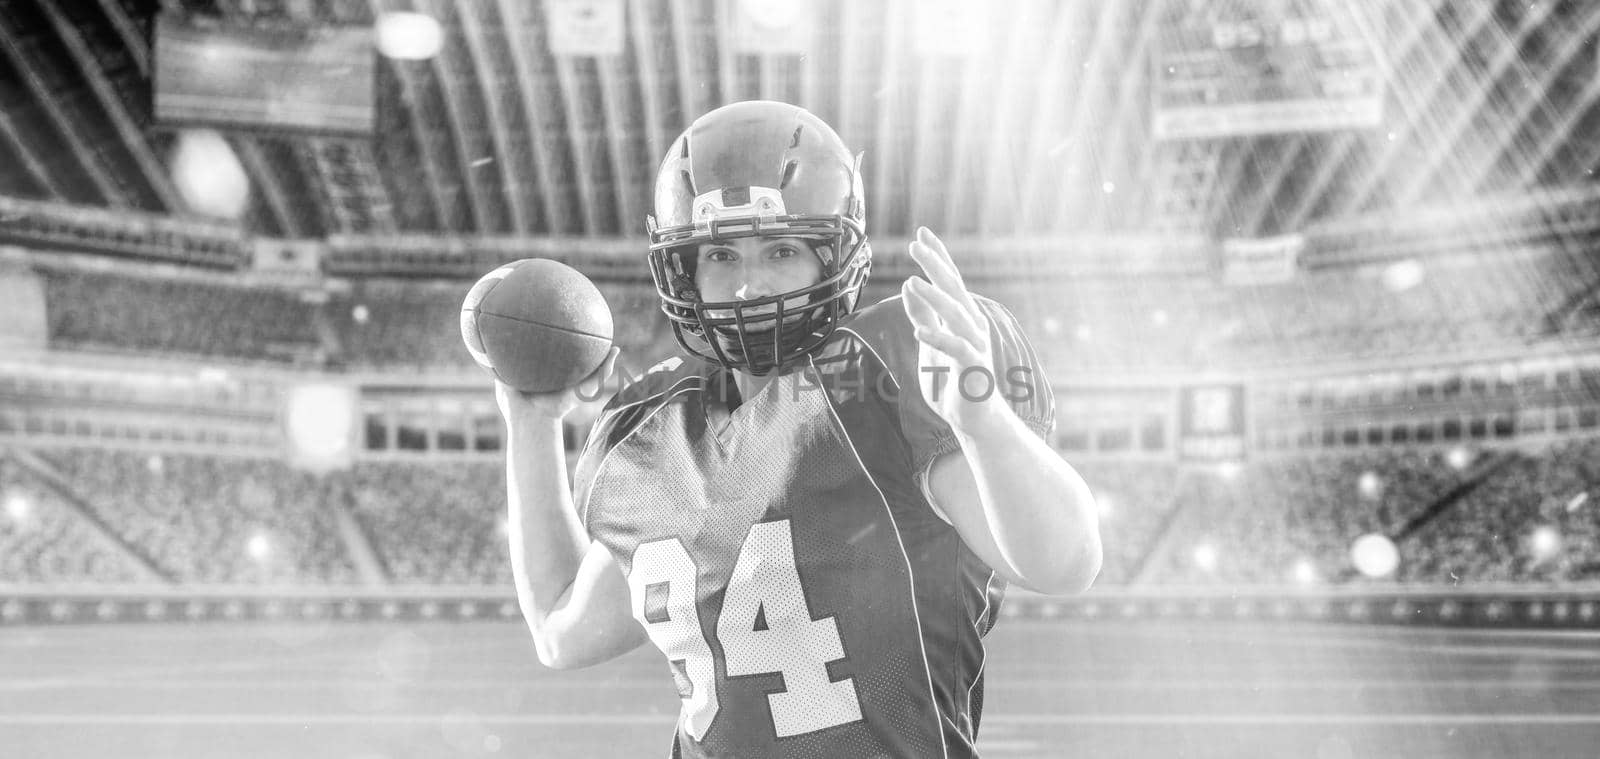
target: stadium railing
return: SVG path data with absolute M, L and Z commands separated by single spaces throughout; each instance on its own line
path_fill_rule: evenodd
M 1600 585 L 1541 587 L 1507 585 L 1469 588 L 1413 587 L 1214 587 L 1095 591 L 1073 597 L 1049 597 L 1018 590 L 1011 591 L 1001 608 L 1002 618 L 1050 621 L 1166 620 L 1191 622 L 1328 623 L 1435 626 L 1513 629 L 1600 629 Z M 279 622 L 283 623 L 512 621 L 521 617 L 512 592 L 479 586 L 282 588 L 246 586 L 197 588 L 88 586 L 37 587 L 0 585 L 0 627 L 83 624 Z

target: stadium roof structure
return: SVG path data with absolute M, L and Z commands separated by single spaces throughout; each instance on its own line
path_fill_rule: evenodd
M 870 231 L 894 239 L 925 223 L 950 236 L 1046 239 L 1079 235 L 1158 234 L 1251 238 L 1307 231 L 1339 220 L 1591 184 L 1600 159 L 1599 3 L 1582 0 L 1345 0 L 1329 3 L 1371 52 L 1383 78 L 1381 111 L 1372 126 L 1184 137 L 1156 134 L 1161 73 L 1150 63 L 1182 37 L 1176 26 L 1202 4 L 1185 0 L 1069 1 L 1025 0 L 963 31 L 975 51 L 965 57 L 927 48 L 914 23 L 940 3 L 822 1 L 815 4 L 801 51 L 746 53 L 739 13 L 760 12 L 744 0 L 624 0 L 621 48 L 615 55 L 555 55 L 555 0 L 0 0 L 0 197 L 101 209 L 191 216 L 165 165 L 176 135 L 150 123 L 154 18 L 210 16 L 240 25 L 370 26 L 383 11 L 422 11 L 443 24 L 444 48 L 427 61 L 378 59 L 375 75 L 376 124 L 370 136 L 261 131 L 224 132 L 254 188 L 239 224 L 252 237 L 327 239 L 347 234 L 640 239 L 654 170 L 669 141 L 696 115 L 728 101 L 752 98 L 782 99 L 811 108 L 866 154 Z M 1282 0 L 1284 7 L 1317 6 L 1312 0 Z

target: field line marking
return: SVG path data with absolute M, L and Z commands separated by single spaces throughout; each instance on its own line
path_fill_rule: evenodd
M 592 681 L 570 680 L 555 681 L 490 679 L 458 679 L 438 681 L 415 681 L 368 679 L 311 678 L 300 680 L 202 679 L 106 680 L 90 681 L 78 678 L 43 678 L 0 682 L 0 692 L 63 690 L 253 690 L 285 690 L 343 688 L 389 688 L 412 691 L 516 689 L 526 691 L 569 691 L 644 690 L 673 693 L 670 679 Z M 1600 679 L 1589 678 L 1558 681 L 1483 679 L 1339 679 L 1223 680 L 1207 678 L 1189 679 L 995 679 L 992 684 L 1003 689 L 1053 689 L 1067 691 L 1096 691 L 1245 690 L 1275 692 L 1357 688 L 1395 690 L 1468 690 L 1483 689 L 1561 691 L 1600 691 Z
M 1455 713 L 1377 714 L 1185 714 L 1091 714 L 1069 715 L 1034 714 L 998 714 L 984 717 L 985 724 L 994 723 L 1022 725 L 1069 725 L 1082 726 L 1105 725 L 1228 725 L 1232 726 L 1321 725 L 1409 726 L 1453 725 L 1458 726 L 1509 725 L 1566 725 L 1579 726 L 1600 725 L 1600 714 L 1522 714 L 1490 713 L 1469 714 Z
M 198 714 L 98 715 L 48 713 L 0 715 L 0 725 L 15 726 L 280 726 L 413 725 L 464 719 L 486 725 L 554 726 L 671 725 L 675 714 L 462 714 L 458 713 L 352 714 Z M 1529 725 L 1585 726 L 1600 725 L 1600 715 L 1592 714 L 1421 713 L 1411 714 L 1112 714 L 1063 715 L 1047 714 L 1000 714 L 985 716 L 984 723 L 1017 727 L 1048 725 L 1077 726 L 1187 725 L 1208 726 L 1352 725 L 1377 726 L 1480 726 Z

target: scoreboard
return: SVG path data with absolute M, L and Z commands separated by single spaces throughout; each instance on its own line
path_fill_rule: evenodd
M 1223 383 L 1187 386 L 1180 389 L 1178 437 L 1180 460 L 1192 462 L 1217 463 L 1244 461 L 1246 452 L 1245 387 L 1238 383 Z
M 183 18 L 162 14 L 157 21 L 154 46 L 154 114 L 159 124 L 180 128 L 196 126 L 271 131 L 290 130 L 334 135 L 369 136 L 375 121 L 375 60 L 371 27 L 323 27 L 237 23 L 202 16 Z
M 1152 57 L 1153 133 L 1157 139 L 1194 139 L 1373 127 L 1381 124 L 1384 92 L 1383 72 L 1371 25 L 1362 23 L 1357 5 L 1341 0 L 1162 0 L 1164 29 Z

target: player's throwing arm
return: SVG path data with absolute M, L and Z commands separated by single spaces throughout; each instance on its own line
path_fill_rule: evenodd
M 484 276 L 469 292 L 463 305 L 461 325 L 465 344 L 475 360 L 495 378 L 496 399 L 506 425 L 508 528 L 511 561 L 519 602 L 542 662 L 553 667 L 577 667 L 605 660 L 640 645 L 646 638 L 629 615 L 626 583 L 607 549 L 590 541 L 575 513 L 568 480 L 563 438 L 563 420 L 579 403 L 580 389 L 600 386 L 611 376 L 618 351 L 611 345 L 612 317 L 598 289 L 581 274 L 552 260 L 528 259 L 503 266 Z

